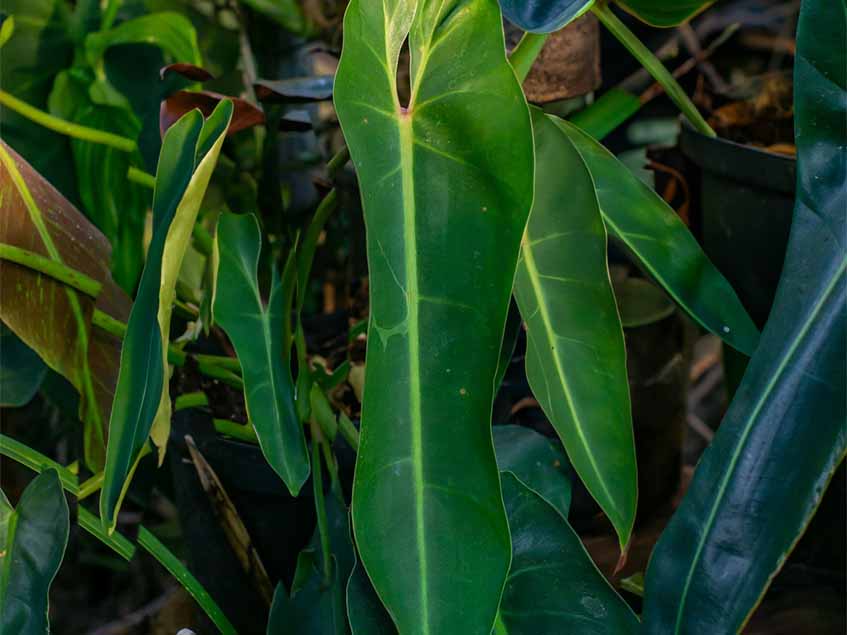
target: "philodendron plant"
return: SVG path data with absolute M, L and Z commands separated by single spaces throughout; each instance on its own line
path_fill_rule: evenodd
M 335 107 L 360 188 L 367 235 L 370 305 L 360 428 L 335 411 L 327 392 L 345 378 L 310 364 L 301 316 L 312 262 L 323 226 L 338 202 L 332 189 L 305 230 L 277 263 L 258 217 L 219 210 L 213 239 L 196 221 L 236 111 L 226 99 L 205 117 L 196 109 L 183 116 L 165 132 L 155 173 L 140 180 L 153 186 L 151 239 L 132 306 L 110 277 L 107 240 L 14 150 L 0 144 L 2 319 L 9 329 L 79 390 L 84 411 L 110 424 L 85 447 L 106 443 L 105 458 L 85 455 L 94 476 L 80 484 L 75 472 L 2 435 L 0 452 L 42 473 L 14 507 L 0 498 L 0 623 L 14 633 L 45 632 L 47 592 L 67 542 L 69 517 L 63 489 L 83 501 L 99 491 L 99 515 L 83 503 L 76 508 L 79 525 L 127 559 L 139 546 L 154 555 L 185 586 L 223 634 L 237 632 L 218 605 L 177 559 L 142 525 L 135 543 L 117 531 L 119 512 L 138 464 L 147 455 L 165 456 L 173 411 L 207 404 L 201 394 L 169 394 L 170 367 L 192 364 L 202 373 L 243 390 L 249 423 L 215 422 L 220 432 L 256 444 L 292 497 L 309 485 L 318 518 L 313 538 L 300 555 L 291 586 L 268 578 L 223 487 L 189 442 L 205 490 L 212 491 L 232 545 L 270 603 L 267 633 L 381 635 L 620 633 L 730 633 L 741 629 L 813 514 L 833 471 L 845 454 L 845 214 L 847 210 L 847 11 L 844 0 L 802 0 L 795 75 L 798 199 L 787 260 L 771 318 L 761 337 L 739 300 L 672 209 L 585 129 L 527 104 L 521 85 L 546 36 L 589 10 L 654 74 L 696 129 L 714 134 L 667 71 L 625 27 L 605 0 L 501 0 L 503 14 L 529 32 L 508 58 L 497 0 L 350 0 L 345 14 L 343 51 L 333 87 Z M 572 469 L 615 528 L 623 561 L 632 538 L 638 500 L 636 462 L 623 332 L 607 263 L 607 240 L 614 240 L 694 321 L 752 360 L 741 387 L 647 569 L 643 615 L 639 617 L 598 571 L 568 521 Z M 493 399 L 512 351 L 516 329 L 505 329 L 513 295 L 527 332 L 526 372 L 533 394 L 561 440 L 561 447 L 526 428 L 491 425 Z M 172 312 L 190 310 L 176 296 L 188 251 L 205 253 L 208 277 L 201 309 L 190 315 L 227 336 L 236 356 L 196 355 L 170 339 Z M 651 25 L 674 26 L 708 6 L 708 1 L 620 0 L 620 6 Z M 90 145 L 116 141 L 5 98 L 17 113 Z M 350 509 L 332 445 L 339 434 L 357 454 Z M 408 46 L 409 97 L 400 85 L 403 46 Z M 330 174 L 347 162 L 347 151 L 330 161 Z M 19 384 L 40 381 L 36 372 L 21 375 Z

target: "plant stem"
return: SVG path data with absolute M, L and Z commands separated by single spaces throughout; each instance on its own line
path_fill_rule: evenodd
M 101 283 L 76 270 L 69 267 L 60 261 L 5 243 L 0 243 L 0 260 L 7 260 L 44 274 L 75 289 L 95 299 L 103 288 Z
M 359 445 L 359 432 L 350 419 L 344 412 L 341 412 L 338 418 L 339 431 L 354 451 L 357 453 Z
M 258 439 L 254 427 L 249 423 L 245 425 L 241 424 L 225 419 L 220 419 L 216 418 L 212 420 L 216 431 L 219 433 L 247 443 L 258 444 Z
M 236 389 L 243 390 L 244 386 L 242 378 L 231 371 L 214 364 L 205 362 L 198 362 L 198 371 L 212 379 L 216 379 Z
M 533 64 L 550 36 L 550 33 L 541 34 L 526 32 L 511 53 L 509 59 L 517 77 L 522 84 L 528 75 Z
M 79 491 L 77 495 L 78 500 L 83 500 L 101 489 L 104 478 L 104 472 L 102 470 L 87 480 L 79 487 Z M 145 448 L 150 446 L 145 445 Z
M 346 164 L 350 158 L 349 148 L 345 145 L 342 149 L 337 152 L 327 163 L 327 168 L 328 174 L 331 180 L 334 179 L 337 174 Z
M 178 412 L 185 409 L 203 407 L 208 405 L 208 398 L 204 392 L 200 391 L 195 391 L 197 392 L 185 393 L 176 397 L 173 411 Z
M 168 570 L 171 574 L 196 601 L 223 635 L 237 635 L 236 630 L 207 591 L 178 558 L 143 525 L 139 525 L 138 544 Z M 56 469 L 64 489 L 75 496 L 80 492 L 76 477 L 63 466 L 29 447 L 0 433 L 0 454 L 17 461 L 38 473 L 46 469 Z M 127 538 L 115 531 L 109 536 L 103 527 L 101 519 L 80 505 L 78 511 L 78 521 L 81 527 L 127 560 L 133 558 L 135 547 Z
M 601 22 L 630 52 L 664 89 L 667 94 L 696 129 L 703 134 L 712 137 L 717 135 L 702 116 L 681 87 L 657 57 L 640 41 L 612 11 L 605 0 L 595 2 L 591 10 Z
M 319 427 L 313 419 L 311 423 L 312 441 L 312 470 L 313 490 L 322 558 L 323 585 L 328 586 L 331 581 L 332 572 L 330 554 L 330 541 L 328 531 L 328 524 L 323 486 L 320 446 L 323 441 L 323 437 Z
M 155 176 L 133 166 L 129 166 L 127 176 L 128 180 L 137 184 L 141 185 L 150 189 L 154 189 L 156 181 Z
M 91 323 L 94 326 L 122 340 L 126 333 L 127 325 L 121 321 L 116 319 L 100 310 L 95 307 L 93 311 Z M 185 353 L 169 343 L 168 356 L 168 361 L 177 366 L 184 366 L 187 356 Z
M 134 152 L 138 147 L 134 140 L 114 134 L 80 125 L 59 118 L 32 106 L 0 89 L 0 105 L 5 107 L 42 126 L 61 134 L 84 141 L 106 145 L 125 152 Z
M 196 223 L 193 229 L 192 235 L 194 239 L 194 247 L 202 254 L 208 258 L 212 255 L 213 247 L 213 237 L 205 227 L 201 223 Z

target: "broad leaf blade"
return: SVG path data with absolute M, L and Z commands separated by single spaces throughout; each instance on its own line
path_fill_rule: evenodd
M 344 48 L 335 86 L 335 103 L 361 184 L 368 236 L 371 294 L 371 309 L 361 436 L 353 494 L 353 524 L 362 562 L 402 633 L 486 632 L 492 624 L 509 561 L 509 540 L 491 438 L 490 421 L 494 382 L 520 238 L 531 202 L 533 161 L 530 124 L 525 100 L 505 56 L 500 12 L 493 0 L 395 0 L 384 2 L 353 0 L 346 11 Z M 411 99 L 407 110 L 398 103 L 395 77 L 398 57 L 408 31 L 411 54 Z M 456 545 L 464 546 L 461 560 L 453 556 Z
M 168 389 L 167 350 L 171 315 L 176 281 L 203 196 L 207 187 L 232 115 L 232 102 L 222 102 L 205 123 L 199 111 L 192 111 L 171 128 L 166 135 L 158 164 L 153 206 L 153 236 L 124 341 L 117 386 L 111 416 L 106 466 L 100 502 L 101 517 L 108 528 L 114 528 L 118 509 L 142 450 L 150 435 L 160 450 L 160 460 L 163 455 L 170 426 L 171 403 Z
M 23 493 L 16 509 L 12 509 L 4 494 L 0 491 L 0 631 L 7 633 L 49 633 L 48 612 L 48 597 L 49 589 L 63 558 L 69 534 L 69 510 L 57 472 L 51 469 L 44 472 L 33 480 Z
M 527 32 L 547 33 L 557 31 L 590 9 L 595 0 L 499 0 L 504 16 L 511 22 Z
M 628 542 L 636 514 L 637 478 L 624 340 L 607 267 L 606 234 L 590 174 L 573 145 L 552 119 L 539 110 L 532 109 L 537 163 L 535 200 L 521 248 L 515 285 L 515 296 L 527 327 L 527 375 L 532 391 L 561 438 L 573 466 L 617 531 L 622 548 Z
M 652 190 L 636 177 L 603 146 L 572 124 L 559 120 L 557 124 L 577 148 L 593 178 L 604 221 L 611 235 L 625 246 L 640 264 L 694 320 L 741 352 L 751 356 L 758 345 L 759 333 L 731 286 L 711 262 L 674 211 Z
M 492 427 L 498 466 L 501 472 L 511 472 L 525 485 L 534 491 L 559 512 L 566 519 L 570 508 L 572 490 L 571 479 L 572 469 L 566 457 L 556 442 L 529 428 L 513 425 L 500 425 Z
M 183 62 L 202 67 L 202 57 L 199 50 L 196 33 L 194 27 L 188 18 L 181 14 L 173 12 L 159 12 L 129 20 L 109 30 L 92 33 L 87 36 L 85 42 L 86 57 L 91 65 L 95 66 L 109 47 L 122 44 L 142 43 L 157 46 L 172 57 L 175 62 Z
M 0 407 L 19 407 L 25 405 L 35 396 L 47 372 L 47 368 L 38 355 L 3 324 L 0 324 Z
M 711 5 L 716 0 L 614 0 L 624 9 L 642 21 L 653 26 L 662 27 L 673 27 L 687 21 Z
M 262 239 L 259 226 L 255 216 L 224 213 L 219 218 L 215 241 L 215 258 L 218 263 L 212 311 L 215 322 L 223 328 L 235 348 L 243 370 L 245 400 L 249 418 L 256 430 L 264 456 L 274 470 L 286 484 L 292 495 L 296 496 L 309 474 L 309 458 L 302 427 L 295 408 L 293 381 L 290 368 L 284 361 L 284 295 L 281 283 L 275 278 L 267 309 L 262 303 L 257 274 Z
M 726 633 L 740 630 L 814 513 L 833 472 L 847 450 L 847 413 L 845 407 L 847 320 L 847 261 L 844 231 L 847 213 L 847 72 L 844 43 L 847 39 L 847 8 L 842 0 L 803 0 L 798 30 L 798 47 L 795 65 L 795 106 L 798 165 L 797 199 L 786 260 L 773 308 L 758 349 L 714 441 L 701 460 L 687 494 L 654 551 L 646 577 L 645 633 Z
M 112 280 L 109 271 L 111 249 L 105 237 L 55 189 L 15 152 L 0 141 L 0 194 L 3 212 L 0 216 L 0 242 L 43 256 L 79 272 L 99 283 L 101 290 L 96 300 L 70 288 L 60 281 L 18 264 L 3 261 L 0 279 L 0 318 L 16 335 L 39 355 L 49 367 L 68 379 L 81 395 L 80 418 L 85 424 L 85 459 L 92 469 L 101 469 L 105 456 L 106 433 L 117 376 L 116 371 L 121 345 L 118 339 L 90 325 L 94 306 L 117 320 L 126 320 L 131 302 Z
M 507 635 L 532 635 L 560 633 L 585 633 L 615 635 L 639 633 L 639 623 L 629 606 L 612 588 L 594 564 L 578 536 L 563 517 L 543 499 L 512 474 L 505 471 L 502 475 L 504 500 L 508 514 L 513 546 L 513 559 L 500 609 L 500 619 Z

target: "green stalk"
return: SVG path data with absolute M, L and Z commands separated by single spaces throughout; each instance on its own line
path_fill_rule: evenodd
M 213 423 L 216 431 L 219 433 L 241 441 L 253 444 L 258 444 L 258 438 L 252 424 L 243 425 L 226 419 L 214 418 Z
M 526 32 L 517 45 L 512 51 L 509 57 L 512 66 L 519 81 L 523 83 L 528 75 L 533 64 L 551 35 L 549 33 L 541 34 Z
M 197 392 L 185 393 L 176 397 L 174 407 L 175 412 L 191 408 L 196 408 L 203 407 L 208 405 L 208 398 L 204 392 L 200 391 L 195 391 Z
M 324 439 L 317 423 L 313 419 L 311 423 L 312 439 L 312 468 L 313 490 L 322 558 L 323 581 L 325 586 L 329 586 L 332 574 L 328 525 L 322 478 L 320 445 Z
M 80 140 L 109 146 L 125 152 L 134 152 L 137 148 L 136 142 L 131 139 L 103 131 L 76 124 L 59 118 L 34 107 L 4 91 L 0 89 L 0 105 L 5 107 L 42 126 L 61 134 Z
M 236 631 L 214 600 L 180 560 L 147 529 L 140 524 L 138 536 L 138 544 L 163 565 L 197 602 L 223 635 L 237 635 Z M 56 469 L 64 489 L 75 496 L 79 491 L 76 477 L 63 466 L 34 450 L 0 433 L 0 454 L 17 461 L 38 473 L 49 468 Z M 127 560 L 133 557 L 135 550 L 134 545 L 117 531 L 110 535 L 106 533 L 99 518 L 83 507 L 78 506 L 78 520 L 81 527 Z
M 241 373 L 241 366 L 238 360 L 233 357 L 218 355 L 196 354 L 191 356 L 199 363 L 214 365 L 220 368 L 239 373 Z
M 710 137 L 718 136 L 705 120 L 685 92 L 661 62 L 620 20 L 613 12 L 605 1 L 597 1 L 591 10 L 605 27 L 622 43 L 663 88 L 668 95 L 695 128 L 701 133 Z
M 231 371 L 213 364 L 198 362 L 198 371 L 212 379 L 216 379 L 234 388 L 242 390 L 244 386 L 243 381 L 240 377 Z
M 341 434 L 352 448 L 354 452 L 358 452 L 359 442 L 359 432 L 350 419 L 344 412 L 341 412 L 338 418 L 338 426 Z
M 102 488 L 104 476 L 104 472 L 102 470 L 87 480 L 79 487 L 79 491 L 77 495 L 78 500 L 84 500 Z M 146 449 L 149 445 L 144 445 Z
M 91 321 L 92 325 L 122 340 L 126 333 L 127 325 L 121 321 L 116 319 L 100 310 L 95 307 L 93 312 Z M 168 359 L 169 363 L 180 367 L 184 365 L 187 357 L 186 353 L 169 343 L 168 354 Z
M 334 179 L 337 174 L 346 164 L 350 158 L 349 147 L 345 146 L 340 150 L 328 161 L 327 166 L 328 174 L 331 180 Z
M 102 289 L 101 283 L 76 270 L 66 266 L 63 262 L 5 243 L 0 243 L 0 260 L 6 260 L 26 267 L 44 274 L 75 289 L 92 298 L 96 298 Z
M 129 166 L 127 176 L 128 180 L 135 183 L 154 190 L 156 181 L 155 176 L 133 166 Z

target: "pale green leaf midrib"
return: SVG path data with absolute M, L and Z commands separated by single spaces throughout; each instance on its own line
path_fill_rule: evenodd
M 562 387 L 568 409 L 571 413 L 577 433 L 599 484 L 610 504 L 615 503 L 603 476 L 584 431 L 580 416 L 575 407 L 558 349 L 554 337 L 555 333 L 546 300 L 546 295 L 541 284 L 532 248 L 525 242 L 522 246 L 523 262 L 529 276 L 536 299 L 539 313 L 544 325 L 544 333 L 550 345 L 558 379 Z
M 843 258 L 840 266 L 830 279 L 825 289 L 804 322 L 798 334 L 783 357 L 757 400 L 753 409 L 745 424 L 721 481 L 717 494 L 714 498 L 686 577 L 679 603 L 673 633 L 679 633 L 689 590 L 707 538 L 714 524 L 719 505 L 723 498 L 746 442 L 762 409 L 794 356 L 801 343 L 806 337 L 812 325 L 818 317 L 847 269 L 847 258 Z
M 401 115 L 398 120 L 400 156 L 401 166 L 405 166 L 402 172 L 404 259 L 407 305 L 409 382 L 409 396 L 415 511 L 416 534 L 419 562 L 418 572 L 421 612 L 421 632 L 425 635 L 430 634 L 428 602 L 427 557 L 424 517 L 424 482 L 420 366 L 420 352 L 418 310 L 418 280 L 416 222 L 416 207 L 413 164 L 414 140 L 412 117 L 408 115 Z

